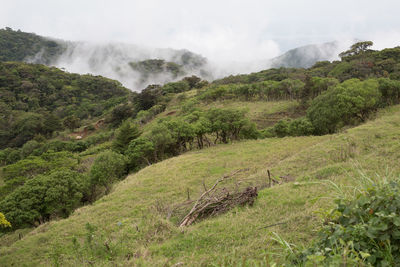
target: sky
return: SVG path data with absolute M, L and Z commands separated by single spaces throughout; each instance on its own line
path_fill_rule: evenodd
M 0 28 L 7 27 L 72 41 L 119 42 L 165 48 L 169 47 L 178 49 L 185 48 L 217 61 L 250 61 L 274 57 L 290 49 L 306 44 L 348 39 L 373 40 L 377 49 L 400 45 L 400 19 L 398 13 L 400 9 L 400 0 L 363 1 L 353 0 L 205 0 L 198 1 L 184 0 L 145 0 L 141 1 L 129 0 L 0 0 Z

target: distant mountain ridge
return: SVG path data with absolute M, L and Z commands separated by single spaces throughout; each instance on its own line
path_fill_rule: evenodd
M 308 68 L 312 66 L 319 61 L 331 61 L 335 59 L 338 59 L 338 55 L 346 45 L 337 41 L 332 41 L 334 42 L 330 42 L 319 44 L 313 44 L 300 47 L 290 50 L 280 56 L 277 57 L 270 60 L 271 67 L 276 68 L 282 67 L 297 68 Z

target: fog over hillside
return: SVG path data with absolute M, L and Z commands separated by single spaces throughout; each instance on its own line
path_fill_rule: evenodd
M 309 67 L 318 61 L 327 60 L 331 61 L 338 59 L 338 54 L 350 45 L 352 41 L 337 41 L 326 43 L 309 45 L 292 49 L 278 57 L 269 59 L 260 54 L 260 60 L 248 61 L 218 61 L 210 59 L 183 49 L 179 50 L 168 48 L 155 48 L 140 46 L 132 44 L 96 42 L 71 42 L 55 40 L 62 48 L 62 53 L 48 61 L 48 57 L 43 50 L 25 60 L 29 62 L 45 64 L 55 66 L 69 71 L 83 74 L 88 73 L 103 76 L 120 81 L 123 85 L 135 91 L 140 91 L 150 84 L 162 84 L 180 79 L 186 76 L 195 75 L 207 80 L 211 80 L 234 74 L 255 72 L 273 67 Z
M 35 55 L 27 58 L 25 60 L 32 63 L 40 63 L 58 67 L 70 72 L 74 72 L 83 74 L 88 73 L 96 75 L 100 75 L 120 81 L 123 85 L 135 91 L 139 91 L 150 84 L 161 84 L 180 79 L 185 76 L 192 75 L 196 75 L 206 79 L 211 79 L 213 78 L 207 70 L 208 66 L 207 60 L 203 57 L 186 50 L 177 50 L 166 48 L 158 48 L 142 47 L 130 44 L 114 43 L 74 42 L 69 42 L 54 40 L 62 47 L 61 54 L 53 57 L 48 62 L 48 55 L 42 50 Z M 137 62 L 141 65 L 135 68 Z

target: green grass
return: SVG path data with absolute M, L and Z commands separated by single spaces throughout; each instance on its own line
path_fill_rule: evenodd
M 44 224 L 25 234 L 22 240 L 5 242 L 4 240 L 15 240 L 6 235 L 0 239 L 0 266 L 36 266 L 41 265 L 84 266 L 126 266 L 133 265 L 156 266 L 170 266 L 180 262 L 185 266 L 216 265 L 232 265 L 243 262 L 249 263 L 264 262 L 266 257 L 280 263 L 283 259 L 281 248 L 273 239 L 273 231 L 287 241 L 298 245 L 310 243 L 320 224 L 318 211 L 331 207 L 335 191 L 327 180 L 343 185 L 356 184 L 359 176 L 358 171 L 362 169 L 367 175 L 384 174 L 388 168 L 397 175 L 400 171 L 400 105 L 382 111 L 375 120 L 335 135 L 257 140 L 217 146 L 202 150 L 190 152 L 148 167 L 120 182 L 111 193 L 90 206 L 86 206 L 77 210 L 68 218 Z M 193 200 L 203 192 L 203 180 L 208 188 L 220 177 L 235 170 L 249 168 L 224 185 L 228 187 L 242 179 L 242 186 L 265 183 L 268 168 L 275 177 L 287 175 L 295 177 L 297 181 L 261 190 L 253 207 L 238 207 L 223 215 L 205 220 L 183 229 L 177 227 L 178 216 L 166 219 L 167 208 L 186 200 L 188 188 Z M 90 233 L 84 226 L 88 223 L 98 228 Z M 266 227 L 279 222 L 284 224 Z M 93 241 L 88 242 L 88 236 L 92 236 Z

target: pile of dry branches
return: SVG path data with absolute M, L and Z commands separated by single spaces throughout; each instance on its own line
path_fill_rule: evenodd
M 243 191 L 230 193 L 227 188 L 218 189 L 217 186 L 219 184 L 223 181 L 233 176 L 237 173 L 244 170 L 239 170 L 229 175 L 226 175 L 221 178 L 209 189 L 204 192 L 195 203 L 190 211 L 182 220 L 180 224 L 181 227 L 190 225 L 197 220 L 203 218 L 212 216 L 223 213 L 238 205 L 252 205 L 254 201 L 258 194 L 257 191 L 257 187 L 248 187 Z

